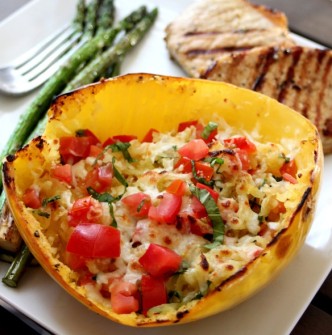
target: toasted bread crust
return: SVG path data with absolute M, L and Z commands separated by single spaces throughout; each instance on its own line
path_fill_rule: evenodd
M 166 28 L 166 43 L 171 55 L 184 69 L 189 74 L 194 77 L 199 77 L 200 73 L 216 60 L 221 60 L 231 54 L 239 52 L 260 46 L 269 46 L 274 45 L 285 46 L 289 46 L 294 44 L 288 33 L 287 20 L 286 16 L 282 12 L 275 11 L 263 6 L 254 5 L 245 0 L 207 0 L 197 2 L 190 6 L 174 21 Z
M 245 0 L 203 0 L 188 7 L 184 12 L 166 28 L 166 41 L 170 54 L 190 76 L 226 82 L 263 93 L 285 104 L 302 114 L 315 124 L 321 136 L 325 155 L 332 152 L 332 51 L 296 46 L 291 39 L 288 32 L 286 16 L 280 12 L 272 10 L 264 6 L 254 5 Z
M 217 61 L 201 75 L 202 78 L 228 82 L 232 84 L 257 91 L 267 95 L 287 105 L 302 114 L 315 124 L 322 138 L 325 153 L 332 153 L 332 51 L 297 46 L 286 48 L 280 48 L 266 47 L 256 48 L 248 52 L 244 52 L 228 56 L 221 61 Z

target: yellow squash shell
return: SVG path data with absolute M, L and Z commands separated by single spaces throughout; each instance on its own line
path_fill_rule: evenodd
M 131 326 L 158 326 L 189 322 L 215 314 L 235 306 L 269 283 L 292 259 L 303 243 L 308 232 L 313 218 L 315 205 L 318 194 L 323 162 L 321 143 L 316 128 L 306 119 L 294 111 L 272 99 L 257 93 L 220 82 L 170 77 L 148 74 L 131 74 L 100 82 L 57 97 L 49 110 L 49 121 L 42 137 L 35 139 L 13 156 L 7 157 L 4 163 L 3 174 L 5 189 L 11 209 L 22 237 L 36 258 L 46 271 L 69 293 L 92 310 L 114 321 Z M 32 172 L 42 174 L 47 161 L 59 159 L 59 153 L 53 148 L 59 137 L 72 134 L 78 129 L 89 128 L 103 141 L 112 134 L 135 134 L 141 139 L 152 126 L 162 132 L 175 129 L 180 122 L 196 119 L 201 119 L 207 123 L 215 115 L 221 116 L 231 126 L 258 135 L 260 141 L 271 141 L 275 143 L 293 141 L 299 149 L 296 161 L 301 177 L 299 182 L 304 185 L 298 195 L 298 206 L 294 212 L 288 213 L 289 227 L 280 233 L 260 256 L 235 275 L 223 283 L 218 289 L 194 303 L 189 303 L 177 313 L 169 315 L 146 317 L 134 313 L 122 315 L 114 313 L 111 308 L 87 299 L 85 288 L 76 284 L 75 273 L 59 260 L 44 233 L 43 227 L 28 211 L 22 201 L 23 191 L 33 183 Z

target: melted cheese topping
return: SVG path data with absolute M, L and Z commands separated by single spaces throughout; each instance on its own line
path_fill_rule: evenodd
M 181 256 L 185 266 L 182 271 L 170 277 L 167 282 L 168 294 L 176 292 L 176 298 L 170 298 L 170 303 L 187 302 L 207 294 L 259 256 L 276 235 L 288 225 L 288 220 L 283 216 L 287 209 L 295 209 L 294 195 L 298 185 L 281 178 L 280 170 L 286 159 L 294 159 L 296 152 L 280 145 L 272 143 L 263 143 L 231 128 L 219 119 L 218 133 L 215 139 L 209 146 L 209 156 L 221 158 L 222 163 L 214 164 L 213 187 L 219 195 L 216 203 L 225 226 L 224 241 L 211 247 L 211 237 L 192 233 L 189 229 L 178 224 L 165 224 L 147 218 L 135 219 L 121 201 L 112 203 L 114 216 L 121 234 L 121 256 L 116 259 L 91 259 L 86 264 L 90 273 L 95 276 L 95 285 L 87 285 L 90 298 L 110 304 L 109 299 L 102 296 L 100 288 L 118 278 L 137 285 L 145 271 L 139 263 L 139 259 L 145 252 L 151 243 L 168 247 Z M 152 205 L 156 206 L 167 188 L 173 180 L 181 179 L 188 185 L 193 185 L 193 172 L 183 173 L 183 166 L 175 167 L 180 157 L 177 150 L 197 136 L 195 127 L 191 126 L 180 132 L 154 133 L 153 143 L 142 143 L 136 139 L 130 142 L 129 152 L 134 161 L 129 163 L 120 152 L 105 149 L 101 157 L 88 157 L 72 165 L 73 183 L 69 185 L 52 177 L 51 172 L 47 172 L 35 182 L 43 198 L 61 195 L 53 207 L 49 218 L 36 216 L 43 226 L 56 255 L 65 262 L 65 248 L 73 227 L 68 226 L 68 212 L 76 199 L 87 196 L 84 181 L 88 174 L 94 167 L 112 163 L 129 184 L 125 188 L 115 177 L 107 191 L 115 197 L 122 197 L 139 192 L 143 192 L 151 197 Z M 250 169 L 244 169 L 241 151 L 227 145 L 223 139 L 244 136 L 255 144 L 257 150 L 248 155 Z M 110 214 L 108 204 L 103 203 L 101 224 L 111 225 L 113 219 Z M 183 198 L 181 210 L 186 212 L 191 195 L 189 187 Z M 281 203 L 285 210 L 275 211 Z

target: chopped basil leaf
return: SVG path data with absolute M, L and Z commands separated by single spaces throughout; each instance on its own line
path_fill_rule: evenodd
M 36 211 L 35 213 L 40 216 L 42 217 L 49 218 L 50 216 L 50 214 L 46 212 L 42 211 Z
M 218 125 L 218 124 L 214 122 L 210 122 L 204 127 L 201 137 L 202 135 L 202 138 L 206 140 L 215 129 L 217 129 Z
M 117 141 L 116 143 L 106 146 L 105 150 L 111 149 L 114 152 L 121 152 L 123 156 L 127 161 L 131 163 L 134 162 L 134 161 L 129 152 L 128 149 L 131 145 L 130 143 L 126 142 Z
M 195 161 L 193 160 L 191 160 L 192 170 L 193 177 L 199 182 L 205 185 L 212 187 L 214 185 L 214 181 L 213 180 L 209 181 L 208 181 L 204 178 L 203 177 L 199 177 L 196 170 Z
M 138 206 L 136 210 L 137 213 L 141 213 L 140 212 L 145 203 L 147 199 L 142 199 L 142 200 Z
M 88 187 L 87 190 L 88 192 L 92 197 L 100 202 L 104 202 L 108 203 L 111 217 L 112 217 L 112 223 L 111 225 L 116 228 L 117 226 L 117 222 L 114 215 L 114 212 L 112 203 L 121 199 L 122 195 L 115 197 L 114 197 L 109 193 L 108 192 L 100 193 L 96 192 L 92 187 Z
M 208 157 L 203 160 L 207 162 L 211 164 L 210 165 L 212 168 L 214 165 L 218 165 L 218 167 L 216 171 L 216 172 L 218 175 L 221 165 L 225 164 L 224 163 L 224 159 L 220 157 Z
M 115 166 L 115 160 L 114 156 L 112 160 L 113 168 L 113 172 L 115 177 L 123 186 L 128 187 L 128 184 L 126 180 L 121 174 Z
M 42 206 L 44 207 L 48 204 L 52 202 L 56 201 L 60 199 L 60 196 L 59 195 L 55 195 L 55 196 L 43 199 L 42 202 Z
M 216 203 L 210 194 L 207 190 L 198 188 L 191 184 L 190 189 L 192 194 L 196 196 L 204 206 L 212 223 L 213 227 L 213 242 L 217 244 L 215 246 L 223 243 L 225 231 L 225 226 Z

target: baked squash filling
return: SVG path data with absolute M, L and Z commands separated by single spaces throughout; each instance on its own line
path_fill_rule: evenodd
M 89 298 L 111 307 L 118 314 L 137 313 L 150 316 L 179 309 L 183 305 L 191 301 L 195 302 L 216 289 L 225 281 L 240 271 L 261 254 L 279 233 L 289 225 L 289 217 L 284 221 L 284 213 L 295 210 L 298 205 L 298 194 L 304 186 L 297 182 L 301 176 L 298 172 L 296 163 L 297 149 L 290 144 L 284 146 L 279 143 L 264 142 L 228 125 L 224 120 L 218 118 L 207 123 L 197 120 L 190 120 L 180 123 L 177 128 L 169 132 L 160 132 L 156 129 L 151 129 L 142 140 L 131 134 L 113 135 L 102 143 L 89 129 L 78 129 L 75 134 L 61 137 L 55 142 L 62 161 L 50 160 L 42 175 L 37 172 L 34 184 L 25 190 L 23 196 L 24 204 L 41 224 L 42 230 L 52 247 L 52 254 L 77 274 L 75 279 L 78 286 L 85 286 Z

